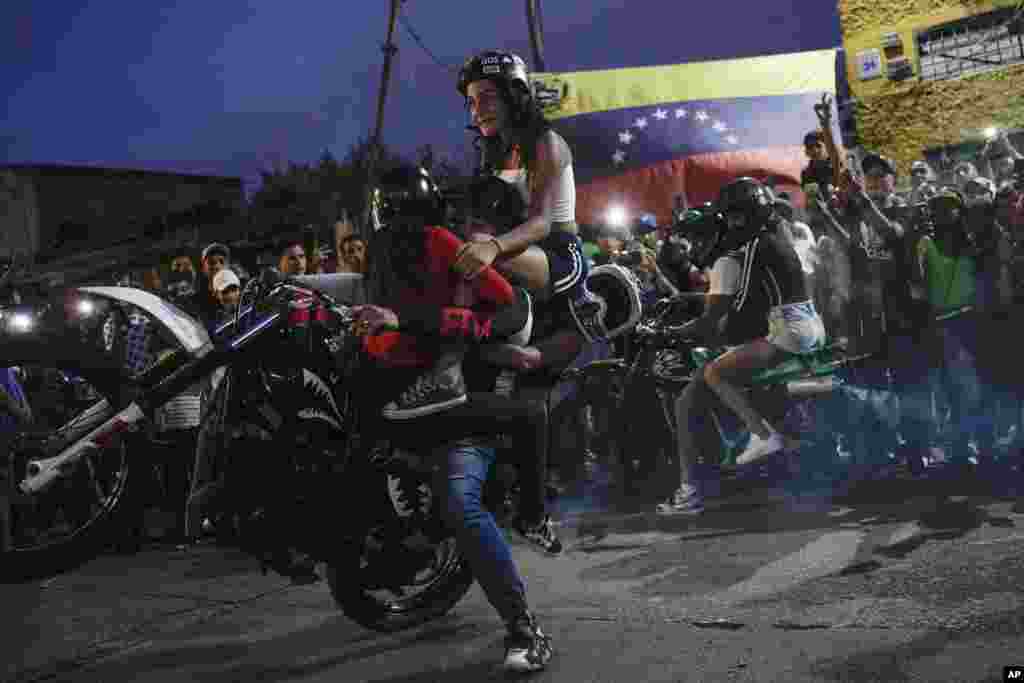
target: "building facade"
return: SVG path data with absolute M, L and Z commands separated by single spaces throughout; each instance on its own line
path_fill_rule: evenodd
M 84 251 L 95 251 L 134 241 L 197 237 L 196 231 L 208 224 L 218 225 L 241 213 L 244 206 L 243 184 L 240 178 L 195 175 L 135 170 L 43 164 L 0 165 L 0 229 L 5 237 L 0 248 L 8 256 L 19 253 L 31 255 L 36 262 L 52 261 Z
M 846 65 L 859 141 L 864 148 L 892 156 L 904 177 L 912 161 L 924 157 L 923 150 L 956 149 L 967 155 L 984 147 L 984 132 L 996 129 L 1019 130 L 1024 124 L 1024 24 L 1017 0 L 839 0 Z

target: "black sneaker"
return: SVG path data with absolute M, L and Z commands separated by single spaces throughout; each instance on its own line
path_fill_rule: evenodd
M 508 625 L 509 634 L 505 640 L 505 650 L 504 671 L 519 673 L 525 673 L 541 671 L 545 668 L 553 653 L 551 638 L 542 632 L 532 615 L 527 614 L 513 623 Z
M 562 544 L 556 532 L 555 527 L 549 515 L 545 515 L 542 521 L 535 525 L 526 525 L 522 523 L 517 525 L 518 532 L 528 541 L 534 546 L 540 549 L 550 555 L 558 555 L 562 550 Z
M 442 371 L 435 371 L 422 375 L 393 402 L 387 404 L 382 411 L 383 417 L 393 420 L 402 420 L 420 417 L 443 411 L 467 401 L 466 388 L 460 364 L 455 364 Z

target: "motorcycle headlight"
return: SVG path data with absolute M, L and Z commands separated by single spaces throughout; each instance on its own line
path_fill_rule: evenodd
M 26 333 L 32 330 L 35 325 L 35 320 L 30 314 L 23 312 L 16 312 L 5 315 L 4 326 L 8 332 L 16 334 L 21 333 Z

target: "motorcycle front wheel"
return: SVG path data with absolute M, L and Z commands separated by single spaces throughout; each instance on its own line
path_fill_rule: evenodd
M 45 356 L 45 346 L 18 350 L 19 345 L 8 345 L 4 363 L 28 368 L 42 383 L 33 385 L 27 395 L 31 407 L 34 393 L 38 404 L 36 429 L 15 434 L 5 462 L 0 462 L 0 503 L 4 507 L 0 522 L 5 524 L 6 544 L 0 550 L 0 583 L 22 583 L 48 578 L 73 569 L 100 555 L 122 528 L 118 505 L 125 499 L 128 483 L 128 457 L 131 447 L 121 438 L 83 456 L 70 471 L 44 490 L 28 494 L 20 489 L 31 460 L 55 455 L 82 437 L 120 409 L 120 396 L 128 380 L 114 368 L 107 365 Z M 69 401 L 64 410 L 55 412 L 48 400 L 40 400 L 46 393 L 41 387 L 55 376 L 74 376 L 81 401 Z

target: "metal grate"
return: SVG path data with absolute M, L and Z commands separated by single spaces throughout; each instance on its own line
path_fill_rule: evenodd
M 969 17 L 930 28 L 917 34 L 917 45 L 920 58 L 920 79 L 928 81 L 952 79 L 999 69 L 1013 64 L 1024 63 L 1024 41 L 1020 35 L 1021 23 L 1018 8 L 1010 7 Z

